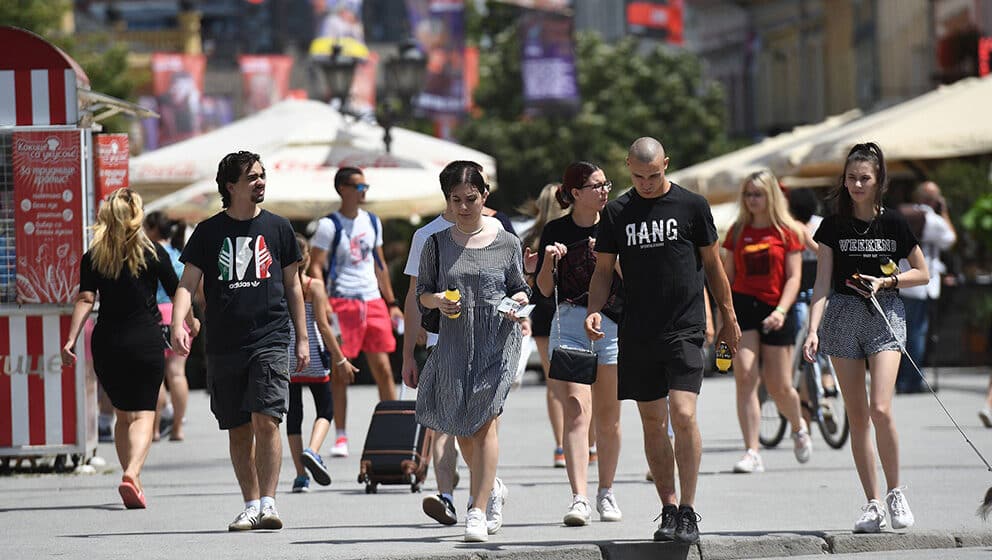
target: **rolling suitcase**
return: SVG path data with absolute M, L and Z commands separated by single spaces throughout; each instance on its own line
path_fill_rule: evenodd
M 433 432 L 417 423 L 415 413 L 416 402 L 411 400 L 397 400 L 378 402 L 372 417 L 361 458 L 358 482 L 366 485 L 366 493 L 376 493 L 379 484 L 394 485 L 410 485 L 411 492 L 419 492 L 422 484 L 427 475 L 431 449 L 430 440 Z

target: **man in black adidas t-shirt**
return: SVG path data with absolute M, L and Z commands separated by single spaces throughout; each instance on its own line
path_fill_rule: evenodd
M 619 332 L 618 398 L 636 400 L 641 417 L 648 463 L 663 505 L 662 520 L 653 538 L 688 543 L 699 542 L 698 518 L 693 508 L 701 454 L 701 439 L 696 421 L 696 404 L 704 370 L 702 349 L 705 329 L 704 274 L 721 312 L 724 323 L 717 339 L 726 342 L 735 353 L 740 334 L 733 308 L 730 287 L 720 260 L 717 235 L 708 203 L 704 198 L 667 180 L 664 173 L 669 161 L 660 142 L 647 136 L 634 142 L 626 158 L 634 187 L 607 205 L 602 213 L 596 242 L 597 264 L 590 286 L 586 330 L 592 340 L 602 337 L 600 311 L 605 303 L 618 257 L 623 278 L 624 313 Z M 677 501 L 674 480 L 674 462 L 678 463 L 682 499 Z M 666 431 L 669 416 L 675 433 L 674 453 Z

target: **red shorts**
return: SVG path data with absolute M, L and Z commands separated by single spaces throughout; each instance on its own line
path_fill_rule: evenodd
M 390 353 L 396 350 L 396 343 L 392 330 L 392 325 L 387 305 L 382 298 L 369 301 L 335 298 L 331 297 L 329 301 L 337 318 L 341 330 L 342 350 L 346 358 L 353 359 L 361 353 L 381 352 Z

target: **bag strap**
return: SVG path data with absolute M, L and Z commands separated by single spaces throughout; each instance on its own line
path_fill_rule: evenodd
M 335 277 L 337 251 L 342 235 L 342 224 L 335 211 L 325 216 L 331 221 L 335 228 L 333 239 L 328 252 L 328 263 L 325 269 L 325 286 L 329 288 Z
M 562 338 L 561 333 L 560 317 L 558 295 L 558 260 L 557 256 L 554 260 L 552 271 L 554 292 L 555 312 L 554 316 L 555 320 L 559 343 L 560 346 Z M 589 343 L 589 347 L 590 351 L 594 351 L 594 343 L 590 338 Z

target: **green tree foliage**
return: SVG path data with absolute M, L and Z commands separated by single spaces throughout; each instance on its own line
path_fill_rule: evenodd
M 497 159 L 499 189 L 493 194 L 493 205 L 507 210 L 536 195 L 544 183 L 560 180 L 563 169 L 572 161 L 582 159 L 596 162 L 620 188 L 630 183 L 624 162 L 628 145 L 639 136 L 654 136 L 662 141 L 671 160 L 670 170 L 685 167 L 723 152 L 726 146 L 723 92 L 717 84 L 703 80 L 699 59 L 687 53 L 661 47 L 646 48 L 634 39 L 608 45 L 595 33 L 580 33 L 577 38 L 577 73 L 582 102 L 578 113 L 525 118 L 521 69 L 521 45 L 515 25 L 489 37 L 492 44 L 482 51 L 480 63 L 480 83 L 475 93 L 476 113 L 455 132 L 462 144 L 490 153 Z
M 0 24 L 18 27 L 32 31 L 58 46 L 77 61 L 89 77 L 92 90 L 123 99 L 131 99 L 139 80 L 147 77 L 136 79 L 134 73 L 129 70 L 127 63 L 128 48 L 120 43 L 115 43 L 106 35 L 91 35 L 84 38 L 66 35 L 60 31 L 61 19 L 72 7 L 71 0 L 9 0 L 0 2 Z M 106 131 L 126 131 L 128 122 L 122 117 L 116 117 L 103 123 Z

